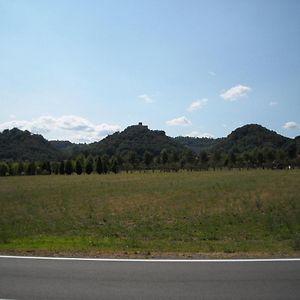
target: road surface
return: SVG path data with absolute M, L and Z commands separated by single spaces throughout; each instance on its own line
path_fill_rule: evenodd
M 180 262 L 152 261 L 106 261 L 30 259 L 0 257 L 0 299 L 32 300 L 39 299 L 185 299 L 300 299 L 300 261 L 217 261 Z

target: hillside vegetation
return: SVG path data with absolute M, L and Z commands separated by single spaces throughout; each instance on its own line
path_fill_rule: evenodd
M 43 138 L 41 135 L 33 134 L 28 131 L 23 131 L 16 128 L 10 130 L 5 130 L 1 133 L 0 131 L 0 160 L 44 160 L 58 160 L 62 157 L 61 152 L 50 144 L 50 142 Z
M 139 125 L 128 126 L 123 132 L 117 132 L 96 143 L 90 144 L 89 150 L 93 155 L 99 154 L 111 156 L 115 155 L 119 156 L 124 157 L 131 151 L 136 153 L 137 159 L 142 160 L 145 152 L 148 151 L 153 156 L 158 156 L 164 148 L 165 149 L 170 152 L 174 152 L 179 153 L 184 151 L 185 147 L 166 135 L 164 131 L 154 130 L 149 130 L 147 126 Z
M 163 173 L 159 172 L 80 176 L 0 177 L 0 212 L 0 252 L 37 252 L 51 255 L 58 253 L 70 255 L 83 254 L 94 255 L 109 254 L 132 255 L 158 255 L 162 253 L 205 255 L 270 256 L 299 255 L 300 245 L 300 171 L 244 170 L 246 171 L 226 171 Z
M 151 130 L 146 126 L 140 124 L 127 127 L 124 131 L 115 133 L 98 142 L 87 144 L 76 144 L 66 141 L 47 141 L 42 136 L 31 134 L 27 131 L 22 131 L 17 129 L 7 130 L 0 134 L 0 176 L 15 175 L 58 174 L 71 174 L 75 172 L 79 175 L 83 173 L 89 174 L 94 172 L 103 173 L 136 170 L 153 170 L 176 171 L 181 169 L 190 170 L 201 170 L 213 168 L 269 168 L 276 169 L 300 167 L 300 150 L 299 137 L 292 139 L 280 135 L 275 132 L 256 124 L 246 125 L 235 130 L 225 138 L 215 139 L 182 137 L 172 138 L 167 136 L 164 131 Z

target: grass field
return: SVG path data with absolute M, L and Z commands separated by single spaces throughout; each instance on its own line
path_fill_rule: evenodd
M 120 255 L 131 256 L 168 255 L 249 256 L 300 256 L 300 170 L 284 171 L 261 170 L 253 171 L 235 171 L 160 173 L 145 173 L 98 175 L 64 176 L 0 177 L 0 253 L 38 253 L 50 255 L 60 254 L 73 255 Z

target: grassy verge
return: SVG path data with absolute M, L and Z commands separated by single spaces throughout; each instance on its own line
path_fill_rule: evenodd
M 300 170 L 283 171 L 257 170 L 259 171 L 232 171 L 129 174 L 77 176 L 44 176 L 0 178 L 0 252 L 5 253 L 38 253 L 50 255 L 60 254 L 73 255 L 157 255 L 230 256 L 296 256 L 300 254 Z

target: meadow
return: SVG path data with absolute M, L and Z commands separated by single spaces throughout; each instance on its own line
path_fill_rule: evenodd
M 214 171 L 166 173 L 160 172 L 96 175 L 57 175 L 0 177 L 0 253 L 59 255 L 118 256 L 214 256 L 218 257 L 233 256 L 300 256 L 300 170 L 233 170 L 229 171 Z

